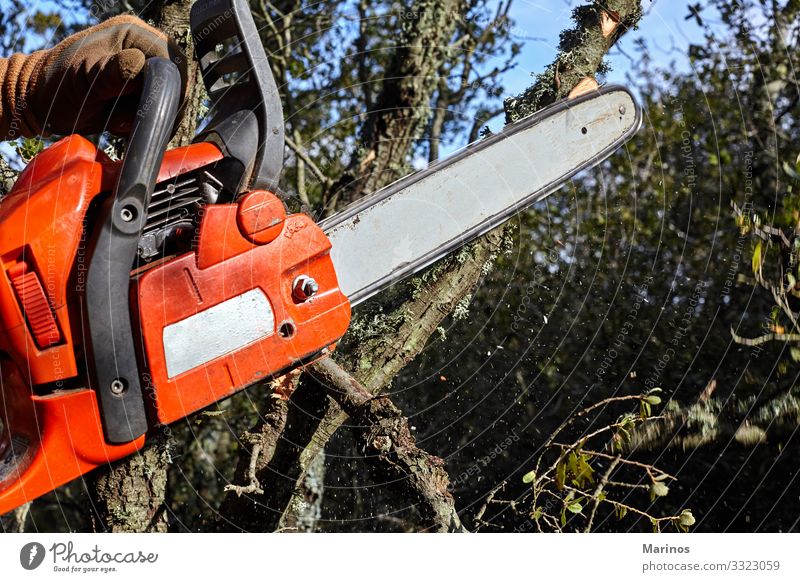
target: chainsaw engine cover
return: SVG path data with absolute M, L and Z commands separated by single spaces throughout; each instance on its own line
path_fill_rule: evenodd
M 136 285 L 140 321 L 158 423 L 170 423 L 219 400 L 259 380 L 278 375 L 312 359 L 344 334 L 350 322 L 350 304 L 339 288 L 330 255 L 330 242 L 320 228 L 307 215 L 273 216 L 274 208 L 283 204 L 273 195 L 260 190 L 243 197 L 240 203 L 208 206 L 204 210 L 196 251 L 157 265 L 139 276 Z M 279 229 L 277 236 L 265 244 L 251 243 L 252 235 L 242 226 L 254 222 L 253 210 L 268 214 L 264 220 Z M 317 289 L 313 295 L 299 300 L 294 292 L 295 282 L 302 277 L 316 281 Z

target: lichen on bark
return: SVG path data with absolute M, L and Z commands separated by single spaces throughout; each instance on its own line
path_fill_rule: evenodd
M 151 440 L 143 450 L 117 463 L 106 471 L 97 475 L 93 494 L 95 507 L 99 513 L 99 522 L 95 524 L 95 531 L 124 532 L 167 532 L 169 524 L 166 502 L 167 476 L 166 468 L 170 461 L 169 445 L 166 436 L 161 435 Z

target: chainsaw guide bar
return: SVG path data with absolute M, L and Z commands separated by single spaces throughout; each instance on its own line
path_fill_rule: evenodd
M 618 86 L 608 86 L 571 100 L 565 100 L 505 128 L 502 132 L 468 146 L 456 154 L 364 198 L 320 224 L 332 243 L 332 256 L 341 288 L 352 304 L 356 305 L 404 278 L 416 273 L 510 218 L 521 210 L 545 198 L 578 173 L 599 164 L 633 136 L 641 125 L 641 110 L 628 89 Z M 373 260 L 363 260 L 366 251 Z

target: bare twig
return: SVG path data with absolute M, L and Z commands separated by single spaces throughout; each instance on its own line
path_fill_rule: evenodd
M 601 502 L 601 494 L 608 483 L 611 475 L 620 463 L 620 458 L 618 455 L 609 465 L 609 466 L 601 478 L 592 494 L 593 501 L 593 505 L 586 525 L 585 532 L 591 532 L 594 519 L 598 508 Z
M 226 485 L 224 491 L 233 491 L 239 496 L 246 494 L 263 494 L 264 492 L 259 483 L 256 473 L 258 459 L 262 449 L 262 444 L 259 442 L 255 442 L 252 449 L 248 473 L 249 481 L 248 485 L 242 486 L 231 484 Z
M 301 146 L 296 143 L 293 139 L 288 136 L 284 136 L 286 144 L 295 152 L 299 159 L 303 161 L 322 184 L 326 187 L 332 183 L 331 179 L 325 175 L 323 171 L 316 165 Z M 302 202 L 308 204 L 307 199 Z
M 497 493 L 504 489 L 506 485 L 506 481 L 502 481 L 501 483 L 496 486 L 490 491 L 482 505 L 476 513 L 474 519 L 475 523 L 481 525 L 488 524 L 488 522 L 484 522 L 482 519 L 489 505 L 493 503 Z
M 746 338 L 739 335 L 731 328 L 731 333 L 734 341 L 742 345 L 753 347 L 775 341 L 782 342 L 800 342 L 800 334 L 794 333 L 770 333 L 754 338 Z

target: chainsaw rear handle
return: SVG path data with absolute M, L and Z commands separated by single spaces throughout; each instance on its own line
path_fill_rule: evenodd
M 178 110 L 181 92 L 181 78 L 177 66 L 167 58 L 150 58 L 145 62 L 143 88 L 116 186 L 113 193 L 102 205 L 91 245 L 86 285 L 86 301 L 91 313 L 87 320 L 90 343 L 89 357 L 93 383 L 100 405 L 105 437 L 109 443 L 124 443 L 136 439 L 147 431 L 148 425 L 135 343 L 130 310 L 130 276 L 137 254 L 137 245 L 147 217 L 147 209 Z
M 191 7 L 190 20 L 196 54 L 210 101 L 210 121 L 193 140 L 214 142 L 225 155 L 224 168 L 227 174 L 222 180 L 234 196 L 246 190 L 263 189 L 276 191 L 282 170 L 284 153 L 284 125 L 282 105 L 276 84 L 247 0 L 200 0 Z

